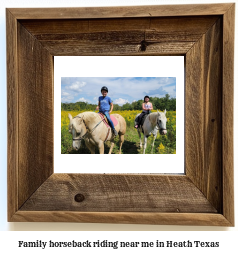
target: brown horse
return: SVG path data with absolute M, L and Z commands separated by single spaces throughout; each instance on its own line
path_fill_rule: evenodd
M 104 143 L 107 139 L 111 142 L 111 146 L 109 152 L 111 154 L 114 144 L 114 140 L 115 136 L 110 129 L 108 134 L 108 127 L 104 123 L 98 113 L 90 112 L 85 112 L 79 114 L 73 118 L 71 114 L 68 115 L 70 122 L 69 127 L 69 131 L 72 135 L 73 141 L 72 145 L 74 149 L 78 150 L 80 147 L 82 139 L 84 139 L 87 146 L 92 154 L 95 154 L 95 147 L 97 146 L 100 154 L 104 154 Z M 112 114 L 116 119 L 118 123 L 115 128 L 119 135 L 119 143 L 120 147 L 119 154 L 121 154 L 121 148 L 124 141 L 124 135 L 126 131 L 126 124 L 125 120 L 121 115 L 117 114 Z

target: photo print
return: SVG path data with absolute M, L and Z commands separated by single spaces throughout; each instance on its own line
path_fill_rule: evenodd
M 175 173 L 184 174 L 184 57 L 146 56 L 142 57 L 122 56 L 81 56 L 79 57 L 55 57 L 54 64 L 55 68 L 54 107 L 54 124 L 55 128 L 54 139 L 54 161 L 58 173 Z M 104 161 L 108 163 L 99 163 Z

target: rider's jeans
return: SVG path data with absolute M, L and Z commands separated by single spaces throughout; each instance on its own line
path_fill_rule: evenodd
M 108 111 L 102 112 L 101 110 L 100 113 L 102 113 L 107 117 L 109 124 L 113 130 L 115 128 L 113 123 L 111 119 Z

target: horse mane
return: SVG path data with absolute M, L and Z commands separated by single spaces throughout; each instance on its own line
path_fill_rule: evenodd
M 158 116 L 158 112 L 154 112 L 150 114 L 149 113 L 150 121 L 155 125 L 156 124 L 157 116 Z
M 80 113 L 74 117 L 77 117 L 82 118 L 83 116 L 83 118 L 88 116 L 93 113 L 96 113 L 94 112 L 87 111 L 85 112 Z
M 164 113 L 165 112 L 154 112 L 149 115 L 150 117 L 151 122 L 154 124 L 156 124 L 158 114 L 161 114 L 162 116 L 163 118 L 163 116 L 166 117 Z
M 94 112 L 86 111 L 87 112 L 83 112 L 77 115 L 76 117 L 80 118 L 78 119 L 82 118 L 86 121 L 89 120 L 89 122 L 92 118 L 95 119 L 95 115 L 98 119 L 99 120 L 101 119 L 99 115 L 98 114 Z

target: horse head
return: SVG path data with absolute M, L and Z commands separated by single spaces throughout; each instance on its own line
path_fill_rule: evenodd
M 69 127 L 69 131 L 72 135 L 73 142 L 72 143 L 72 147 L 77 150 L 80 148 L 82 139 L 84 135 L 85 135 L 87 131 L 83 118 L 85 116 L 81 115 L 77 115 L 77 116 L 73 118 L 71 114 L 68 114 L 69 120 L 70 120 Z
M 165 108 L 164 112 L 160 112 L 157 110 L 158 115 L 157 118 L 157 126 L 159 129 L 159 131 L 161 135 L 165 135 L 167 133 L 166 124 L 167 120 L 166 115 L 166 110 Z

